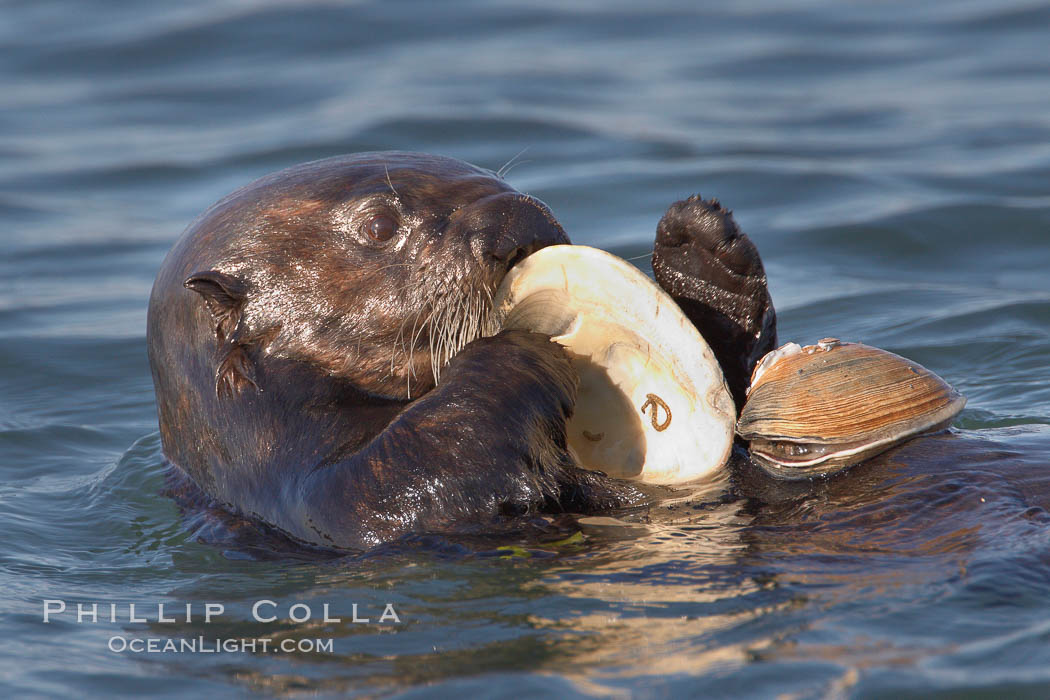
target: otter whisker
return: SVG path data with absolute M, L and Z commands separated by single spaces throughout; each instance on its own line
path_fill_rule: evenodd
M 391 180 L 388 167 L 385 163 L 384 166 L 384 170 L 386 178 L 387 183 L 395 196 L 400 200 L 400 196 L 394 187 Z
M 390 374 L 394 376 L 396 362 L 398 343 L 400 342 L 403 354 L 404 352 L 404 328 L 407 320 L 407 316 L 400 325 L 397 335 L 396 335 L 391 347 Z
M 372 274 L 388 269 L 398 267 L 416 267 L 415 263 L 391 263 L 386 265 L 371 269 L 369 272 Z
M 430 326 L 429 340 L 432 372 L 434 377 L 435 385 L 439 382 L 440 376 L 440 368 L 439 359 L 442 341 L 441 334 L 443 326 L 441 322 L 444 315 L 444 304 L 435 306 L 428 319 Z
M 413 324 L 409 344 L 406 377 L 406 394 L 408 399 L 411 399 L 411 381 L 415 376 L 414 353 L 420 334 L 426 324 L 419 324 L 420 318 L 424 309 L 421 309 L 413 315 Z M 417 323 L 420 327 L 417 331 Z
M 433 296 L 440 301 L 428 319 L 432 369 L 435 377 L 435 383 L 439 382 L 442 369 L 467 345 L 487 333 L 487 323 L 493 301 L 493 291 L 487 285 L 469 292 L 457 294 L 445 287 Z
M 529 150 L 530 146 L 526 146 L 502 166 L 496 173 L 497 177 L 503 179 L 508 172 L 519 163 L 514 162 Z
M 439 353 L 435 370 L 439 373 L 451 359 L 456 340 L 455 335 L 455 323 L 458 312 L 457 306 L 462 302 L 461 298 L 455 297 L 445 304 L 442 310 L 441 327 L 439 342 Z

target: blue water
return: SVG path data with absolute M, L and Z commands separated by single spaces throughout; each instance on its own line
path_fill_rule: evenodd
M 717 3 L 701 10 L 692 2 L 332 2 L 17 0 L 3 3 L 0 37 L 0 618 L 0 696 L 83 696 L 149 693 L 178 697 L 266 695 L 463 696 L 1047 697 L 1050 690 L 1050 191 L 1050 5 L 1006 0 L 856 3 L 810 0 Z M 363 149 L 435 151 L 497 169 L 525 149 L 506 179 L 549 204 L 575 240 L 645 261 L 656 222 L 668 203 L 699 190 L 731 206 L 765 257 L 783 339 L 810 341 L 830 335 L 885 347 L 931 367 L 970 398 L 952 434 L 920 439 L 825 485 L 784 487 L 747 479 L 625 517 L 631 527 L 595 527 L 560 545 L 487 551 L 433 538 L 349 562 L 252 561 L 196 539 L 166 496 L 144 337 L 147 296 L 160 261 L 181 230 L 211 202 L 259 175 L 299 162 Z M 283 653 L 140 653 L 110 651 L 112 637 L 186 639 L 198 636 L 333 641 L 332 651 Z M 44 599 L 101 604 L 101 621 L 79 623 L 69 611 L 44 625 Z M 157 604 L 195 610 L 192 622 L 157 623 Z M 277 603 L 278 623 L 253 622 L 250 606 L 266 598 Z M 289 607 L 311 604 L 311 621 L 289 622 Z M 402 622 L 375 624 L 386 603 L 394 605 Z M 202 621 L 206 602 L 226 605 L 218 621 Z M 151 622 L 128 622 L 128 603 L 136 603 Z M 349 622 L 354 602 L 372 624 Z M 324 602 L 344 621 L 323 622 Z M 121 606 L 117 622 L 106 619 L 109 603 Z

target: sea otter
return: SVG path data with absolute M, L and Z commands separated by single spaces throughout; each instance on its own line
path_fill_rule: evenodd
M 565 422 L 573 409 L 577 379 L 563 349 L 545 336 L 518 330 L 480 336 L 493 292 L 511 266 L 542 247 L 570 241 L 546 204 L 515 190 L 496 174 L 454 159 L 414 153 L 382 152 L 337 157 L 293 167 L 262 178 L 220 200 L 192 223 L 164 260 L 150 297 L 147 336 L 163 450 L 178 474 L 184 474 L 208 497 L 240 518 L 276 529 L 297 543 L 341 550 L 362 550 L 409 533 L 480 527 L 539 512 L 594 512 L 645 500 L 638 486 L 577 467 L 565 443 Z M 673 204 L 659 224 L 652 265 L 657 279 L 712 342 L 735 397 L 743 393 L 751 365 L 776 343 L 775 318 L 758 252 L 719 204 L 695 197 Z

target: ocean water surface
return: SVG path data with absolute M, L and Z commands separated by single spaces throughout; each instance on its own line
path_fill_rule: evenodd
M 371 2 L 14 0 L 4 4 L 0 33 L 0 563 L 0 696 L 102 697 L 146 693 L 175 697 L 271 695 L 554 697 L 1046 697 L 1050 690 L 1050 47 L 1050 5 L 1016 0 L 855 3 L 801 0 L 699 4 L 690 2 Z M 515 157 L 507 181 L 549 203 L 575 242 L 608 248 L 646 268 L 655 224 L 668 204 L 696 192 L 721 198 L 763 253 L 784 340 L 809 341 L 830 335 L 884 347 L 934 369 L 970 399 L 952 431 L 909 443 L 840 477 L 812 485 L 776 484 L 740 464 L 718 484 L 551 546 L 473 547 L 438 537 L 417 538 L 350 561 L 257 560 L 198 541 L 167 496 L 145 343 L 145 315 L 150 286 L 165 253 L 189 221 L 219 197 L 259 176 L 305 160 L 376 148 L 438 152 L 496 170 Z M 275 653 L 141 653 L 112 650 L 112 638 L 331 640 L 331 649 Z M 76 621 L 76 603 L 99 603 L 99 622 Z M 64 600 L 71 609 L 43 623 L 44 600 Z M 271 599 L 276 622 L 256 622 L 251 608 Z M 206 624 L 206 603 L 224 604 L 223 615 Z M 171 624 L 157 621 L 160 603 L 177 612 Z M 388 602 L 401 621 L 377 623 Z M 148 622 L 129 621 L 130 603 Z M 341 622 L 323 620 L 324 603 Z

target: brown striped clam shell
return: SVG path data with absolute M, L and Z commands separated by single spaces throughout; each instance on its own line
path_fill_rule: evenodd
M 887 351 L 857 343 L 845 343 L 829 337 L 814 345 L 803 347 L 790 343 L 767 355 L 755 369 L 747 400 L 738 419 L 737 433 L 749 442 L 752 459 L 776 477 L 794 479 L 826 475 L 863 461 L 917 435 L 946 428 L 965 405 L 966 399 L 937 375 L 915 363 Z

